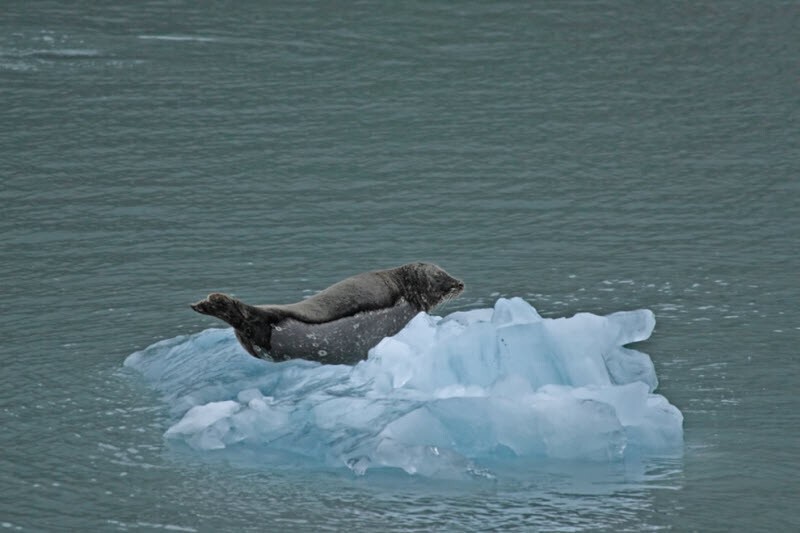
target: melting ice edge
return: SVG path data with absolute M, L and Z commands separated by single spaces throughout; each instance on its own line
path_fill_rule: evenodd
M 649 355 L 623 346 L 649 338 L 656 323 L 650 310 L 620 312 L 602 316 L 582 312 L 570 318 L 544 319 L 522 298 L 500 299 L 494 307 L 450 314 L 443 318 L 420 313 L 397 335 L 385 339 L 370 351 L 369 358 L 354 366 L 326 365 L 301 360 L 273 363 L 252 358 L 238 344 L 231 329 L 215 329 L 162 341 L 130 355 L 123 364 L 140 372 L 149 385 L 162 394 L 174 419 L 165 436 L 202 451 L 216 450 L 289 453 L 311 465 L 347 466 L 360 475 L 372 467 L 393 467 L 424 476 L 481 475 L 480 460 L 502 457 L 530 457 L 609 461 L 650 454 L 675 453 L 683 448 L 683 414 L 663 396 L 654 393 L 658 381 Z

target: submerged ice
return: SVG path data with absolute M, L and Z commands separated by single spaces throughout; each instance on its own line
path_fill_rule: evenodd
M 655 391 L 657 380 L 650 356 L 623 346 L 649 338 L 655 325 L 654 315 L 648 309 L 599 316 L 582 312 L 570 318 L 544 319 L 522 298 L 499 299 L 493 308 L 453 313 L 443 318 L 420 313 L 397 335 L 385 339 L 370 351 L 369 358 L 354 366 L 326 365 L 300 360 L 274 363 L 252 358 L 240 348 L 231 330 L 213 329 L 160 342 L 128 357 L 124 364 L 138 371 L 164 396 L 174 419 L 165 436 L 199 450 L 242 450 L 286 453 L 312 463 L 348 467 L 360 474 L 373 467 L 393 467 L 428 476 L 487 475 L 480 462 L 519 456 L 566 459 L 619 460 L 630 454 L 673 452 L 682 448 L 682 413 Z

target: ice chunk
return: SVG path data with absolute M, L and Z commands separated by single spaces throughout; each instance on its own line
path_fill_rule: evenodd
M 241 406 L 237 401 L 220 401 L 192 407 L 179 422 L 170 428 L 165 435 L 169 437 L 181 436 L 186 437 L 188 442 L 194 447 L 204 449 L 216 449 L 225 447 L 225 437 L 231 427 L 230 419 L 232 415 L 240 410 Z
M 367 359 L 354 366 L 326 365 L 301 360 L 273 363 L 252 358 L 240 348 L 231 330 L 210 329 L 195 335 L 162 341 L 129 356 L 124 365 L 140 371 L 148 382 L 163 395 L 175 419 L 165 436 L 201 450 L 291 453 L 304 456 L 307 465 L 347 466 L 359 475 L 374 467 L 394 467 L 413 474 L 451 478 L 491 476 L 480 464 L 482 460 L 498 461 L 526 457 L 615 461 L 629 454 L 679 452 L 682 446 L 682 414 L 662 396 L 652 393 L 658 384 L 651 359 L 645 354 L 622 346 L 649 338 L 656 320 L 648 310 L 615 313 L 604 317 L 582 312 L 570 318 L 544 319 L 521 298 L 499 299 L 493 308 L 454 313 L 444 318 L 419 313 L 400 333 L 375 345 Z

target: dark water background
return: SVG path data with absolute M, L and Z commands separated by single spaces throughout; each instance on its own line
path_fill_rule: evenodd
M 318 4 L 287 2 L 173 2 L 119 3 L 5 1 L 0 13 L 0 525 L 13 530 L 444 530 L 698 530 L 784 531 L 800 528 L 798 358 L 800 277 L 800 9 L 796 2 L 433 2 Z M 684 458 L 625 465 L 542 463 L 491 484 L 449 483 L 384 472 L 355 479 L 349 471 L 295 472 L 221 462 L 171 451 L 162 436 L 169 423 L 160 399 L 120 366 L 126 355 L 155 341 L 217 325 L 185 305 L 216 289 L 258 302 L 294 301 L 353 273 L 419 259 L 437 262 L 468 283 L 468 291 L 442 311 L 490 306 L 499 295 L 524 296 L 546 316 L 650 307 L 659 321 L 653 338 L 639 347 L 653 356 L 664 395 L 686 415 Z

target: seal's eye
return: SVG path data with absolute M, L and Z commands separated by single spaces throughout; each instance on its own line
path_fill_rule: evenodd
M 250 326 L 246 326 L 244 329 L 245 335 L 248 337 L 252 337 L 253 335 L 253 331 L 251 327 Z

